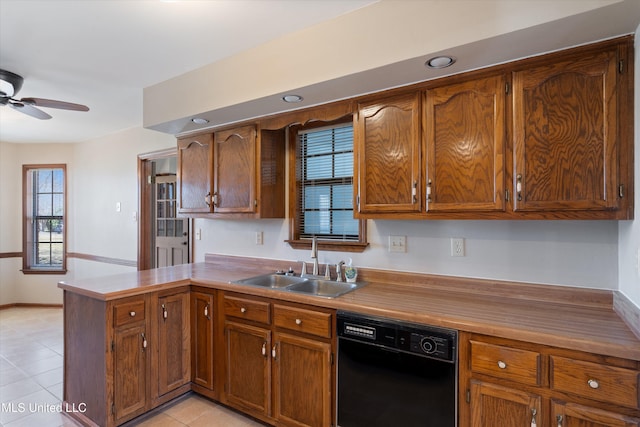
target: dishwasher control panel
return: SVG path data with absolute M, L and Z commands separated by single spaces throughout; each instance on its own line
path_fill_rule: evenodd
M 429 326 L 405 322 L 354 313 L 339 311 L 337 317 L 337 332 L 339 337 L 356 341 L 361 341 L 391 349 L 451 362 L 455 362 L 457 355 L 457 331 L 449 329 Z

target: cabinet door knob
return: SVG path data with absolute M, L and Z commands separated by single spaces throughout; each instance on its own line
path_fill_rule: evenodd
M 262 346 L 262 347 L 261 351 L 262 355 L 266 357 L 266 347 L 267 343 L 265 341 Z
M 209 305 L 208 302 L 204 309 L 204 316 L 208 319 L 210 319 L 209 314 Z
M 561 415 L 557 415 L 556 418 L 557 423 L 557 427 L 562 427 L 563 423 L 563 416 Z
M 591 379 L 588 380 L 588 385 L 593 389 L 597 389 L 599 388 L 599 384 L 597 380 Z
M 296 319 L 295 320 L 296 325 L 300 325 L 302 324 L 302 320 L 298 318 Z
M 244 313 L 248 310 L 244 307 L 241 307 L 240 309 L 241 313 Z
M 131 317 L 135 317 L 136 316 L 136 312 L 134 311 L 132 311 L 129 313 Z
M 506 369 L 507 366 L 506 363 L 501 360 L 500 359 L 497 363 L 498 367 L 501 369 Z
M 276 359 L 277 351 L 276 353 L 277 344 L 272 347 L 271 355 L 272 353 L 272 357 L 275 361 Z

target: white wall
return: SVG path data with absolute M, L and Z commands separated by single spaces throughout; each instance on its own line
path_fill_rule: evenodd
M 618 224 L 614 221 L 368 221 L 368 239 L 370 246 L 365 252 L 358 254 L 320 251 L 320 263 L 334 263 L 352 258 L 355 266 L 458 276 L 486 278 L 607 289 L 617 289 Z M 245 221 L 195 220 L 195 228 L 202 229 L 202 241 L 196 241 L 195 261 L 203 261 L 205 253 L 213 252 L 234 255 L 244 255 L 262 258 L 291 260 L 295 271 L 300 272 L 300 260 L 309 260 L 309 252 L 305 250 L 293 250 L 283 241 L 288 238 L 287 221 L 279 220 Z M 388 253 L 388 235 L 407 235 L 407 253 Z M 450 257 L 450 237 L 465 237 L 466 257 Z M 264 245 L 255 245 L 255 231 L 264 231 Z
M 176 139 L 172 136 L 140 128 L 133 128 L 92 141 L 78 144 L 20 144 L 0 143 L 0 252 L 18 252 L 22 251 L 21 218 L 21 184 L 22 164 L 55 163 L 67 163 L 68 203 L 67 251 L 103 257 L 122 259 L 135 262 L 137 258 L 137 223 L 132 216 L 138 209 L 137 155 L 173 147 Z M 100 276 L 135 270 L 135 268 L 68 257 L 67 263 L 68 271 L 67 275 L 23 275 L 20 271 L 22 264 L 19 258 L 0 258 L 0 305 L 15 303 L 62 303 L 62 293 L 57 287 L 57 281 Z M 116 213 L 116 202 L 121 202 L 121 211 Z
M 22 164 L 67 163 L 67 187 L 70 199 L 74 198 L 72 182 L 75 176 L 73 157 L 73 144 L 25 144 L 21 145 L 4 143 L 0 143 L 0 252 L 22 252 Z M 19 271 L 22 267 L 22 260 L 18 258 L 0 259 L 0 305 L 9 303 L 18 302 L 56 303 L 61 301 L 61 293 L 55 286 L 59 280 L 65 280 L 66 275 L 24 275 Z
M 634 121 L 635 125 L 635 200 L 635 220 L 631 221 L 622 221 L 619 226 L 619 290 L 624 294 L 640 308 L 640 260 L 637 258 L 640 257 L 640 136 L 640 106 L 638 102 L 640 98 L 640 53 L 639 40 L 636 38 L 635 57 L 635 94 L 634 92 L 635 104 L 634 111 L 635 117 Z M 640 30 L 640 26 L 636 29 L 636 35 Z

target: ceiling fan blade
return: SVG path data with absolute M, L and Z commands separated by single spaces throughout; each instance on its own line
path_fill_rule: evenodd
M 26 104 L 19 102 L 10 102 L 9 105 L 14 109 L 28 115 L 38 119 L 44 120 L 51 119 L 52 116 L 41 110 L 31 105 Z
M 88 107 L 84 105 L 66 102 L 54 100 L 39 98 L 23 98 L 20 102 L 27 105 L 42 107 L 51 108 L 70 110 L 77 111 L 89 111 Z

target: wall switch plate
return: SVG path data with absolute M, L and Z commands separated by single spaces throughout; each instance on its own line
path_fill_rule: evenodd
M 406 236 L 389 236 L 389 249 L 388 247 L 389 252 L 397 252 L 402 253 L 407 252 L 406 245 Z
M 255 244 L 258 245 L 263 245 L 263 232 L 261 231 L 257 231 L 255 235 Z
M 454 257 L 464 257 L 465 255 L 465 243 L 464 238 L 451 238 L 451 256 Z
M 638 277 L 640 277 L 640 246 L 638 249 L 637 247 L 636 262 L 636 268 Z
M 115 205 L 116 212 L 121 212 L 121 204 L 120 202 L 116 202 L 116 207 Z
M 202 234 L 201 235 L 201 230 L 202 229 L 198 228 L 195 233 L 195 236 L 196 240 L 201 240 Z

